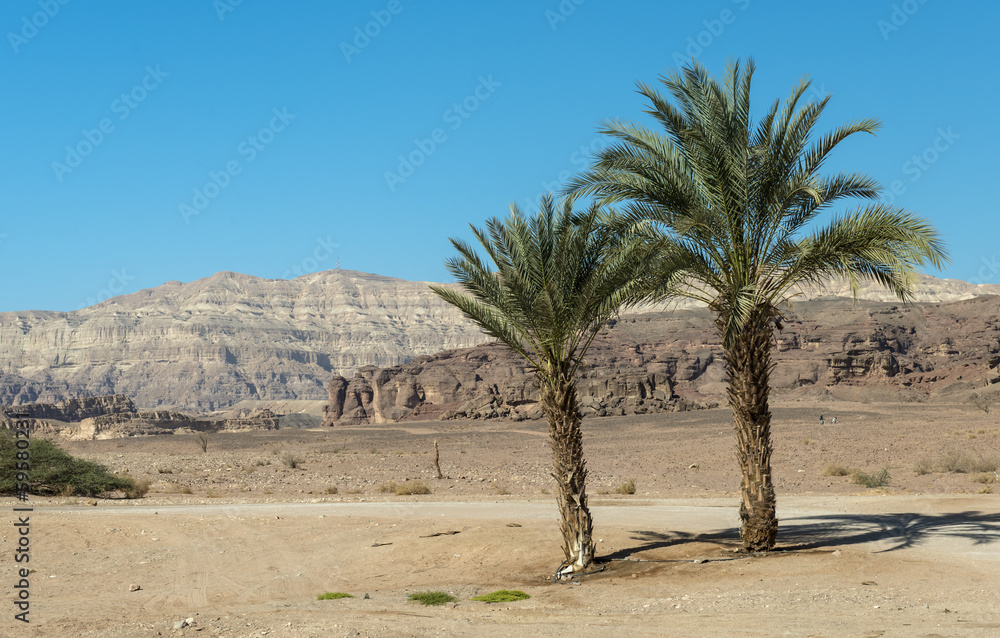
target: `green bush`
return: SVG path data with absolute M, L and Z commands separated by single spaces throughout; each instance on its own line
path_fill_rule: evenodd
M 347 593 L 341 592 L 327 592 L 317 596 L 317 600 L 333 600 L 347 598 L 354 598 L 354 596 Z
M 489 603 L 508 602 L 523 600 L 530 598 L 531 596 L 520 590 L 499 590 L 488 594 L 471 598 L 472 601 L 480 601 Z
M 868 488 L 878 488 L 885 487 L 891 478 L 887 467 L 876 472 L 870 474 L 859 470 L 855 471 L 852 478 L 855 483 Z
M 448 602 L 453 602 L 457 600 L 456 598 L 444 592 L 439 591 L 416 592 L 409 596 L 409 600 L 420 602 L 424 605 L 442 605 Z
M 17 450 L 15 438 L 8 431 L 0 434 L 0 495 L 16 495 L 18 491 L 16 476 L 18 463 L 24 461 L 17 458 L 17 453 L 27 451 L 30 464 L 28 494 L 97 497 L 117 490 L 130 498 L 142 497 L 149 485 L 138 485 L 133 479 L 112 474 L 108 468 L 98 463 L 73 457 L 48 439 L 30 439 L 28 450 Z

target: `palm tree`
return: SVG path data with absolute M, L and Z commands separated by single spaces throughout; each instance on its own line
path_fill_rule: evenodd
M 539 214 L 527 220 L 515 205 L 506 220 L 489 219 L 486 231 L 471 228 L 497 270 L 482 261 L 472 246 L 460 240 L 450 239 L 460 255 L 445 262 L 467 294 L 439 286 L 431 286 L 434 292 L 457 307 L 485 331 L 525 358 L 535 372 L 539 386 L 540 404 L 548 422 L 565 560 L 555 573 L 557 579 L 585 570 L 593 561 L 592 520 L 588 507 L 585 483 L 587 473 L 583 454 L 581 422 L 575 379 L 586 352 L 602 326 L 625 304 L 631 303 L 643 287 L 637 276 L 642 264 L 642 247 L 626 246 L 613 251 L 615 235 L 602 221 L 602 211 L 594 205 L 586 214 L 574 214 L 570 199 L 556 205 L 550 195 L 542 197 Z
M 935 228 L 906 210 L 877 201 L 882 187 L 871 177 L 857 173 L 820 174 L 825 159 L 840 142 L 857 133 L 875 133 L 881 124 L 873 119 L 856 120 L 812 140 L 813 131 L 830 98 L 814 101 L 804 98 L 811 83 L 801 79 L 783 105 L 776 100 L 757 123 L 751 121 L 750 92 L 754 65 L 752 59 L 743 70 L 738 61 L 729 63 L 721 85 L 698 62 L 660 79 L 677 106 L 643 82 L 638 87 L 663 132 L 616 120 L 604 121 L 602 131 L 616 141 L 597 156 L 592 167 L 569 182 L 568 193 L 594 195 L 600 203 L 624 203 L 617 227 L 638 241 L 659 245 L 653 299 L 679 295 L 701 300 L 714 312 L 721 336 L 728 376 L 728 400 L 733 412 L 741 477 L 740 534 L 747 551 L 773 550 L 777 532 L 776 501 L 771 474 L 769 379 L 776 331 L 781 329 L 780 305 L 788 300 L 797 284 L 822 284 L 833 278 L 847 278 L 856 299 L 860 280 L 876 281 L 907 302 L 917 266 L 929 263 L 939 267 L 948 257 Z M 820 225 L 813 220 L 843 199 L 870 200 Z

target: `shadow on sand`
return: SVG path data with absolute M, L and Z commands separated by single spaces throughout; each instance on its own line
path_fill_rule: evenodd
M 842 514 L 786 519 L 780 521 L 776 552 L 811 550 L 878 542 L 885 544 L 873 553 L 889 552 L 915 547 L 932 538 L 946 538 L 963 539 L 975 545 L 1000 544 L 1000 512 L 965 511 L 965 512 L 929 515 L 909 513 L 873 514 Z M 635 558 L 639 553 L 693 543 L 712 543 L 728 548 L 741 546 L 737 527 L 700 534 L 677 532 L 632 531 L 632 539 L 641 543 L 603 556 L 602 560 Z

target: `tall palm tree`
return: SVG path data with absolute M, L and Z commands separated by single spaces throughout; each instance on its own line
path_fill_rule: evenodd
M 539 213 L 528 220 L 515 205 L 506 220 L 489 219 L 487 231 L 471 227 L 496 270 L 482 260 L 471 245 L 456 239 L 450 240 L 461 256 L 447 260 L 447 266 L 468 294 L 438 286 L 431 289 L 512 350 L 524 357 L 534 370 L 539 384 L 540 403 L 548 422 L 565 559 L 556 572 L 557 579 L 579 572 L 591 565 L 595 551 L 585 485 L 587 472 L 583 455 L 581 421 L 575 379 L 586 352 L 602 326 L 623 306 L 633 302 L 643 286 L 638 277 L 643 262 L 641 246 L 626 246 L 613 251 L 615 235 L 601 220 L 603 212 L 595 205 L 585 214 L 574 214 L 570 199 L 556 204 L 550 194 L 542 198 Z
M 821 284 L 833 278 L 847 278 L 856 299 L 860 280 L 876 281 L 907 302 L 917 266 L 929 263 L 939 267 L 948 257 L 935 228 L 906 210 L 877 201 L 882 187 L 868 175 L 850 172 L 820 174 L 825 159 L 840 142 L 857 133 L 875 133 L 881 124 L 872 118 L 854 121 L 813 139 L 814 128 L 831 97 L 813 101 L 805 97 L 811 83 L 805 78 L 794 87 L 783 106 L 776 100 L 756 123 L 751 120 L 750 93 L 754 65 L 751 59 L 744 70 L 738 61 L 730 63 L 720 84 L 698 62 L 661 78 L 675 105 L 647 84 L 637 85 L 663 132 L 616 120 L 604 121 L 602 131 L 616 141 L 596 157 L 593 166 L 569 183 L 568 193 L 594 195 L 600 203 L 624 203 L 617 227 L 639 241 L 658 243 L 657 285 L 650 295 L 657 298 L 679 295 L 701 300 L 715 313 L 728 374 L 728 400 L 733 412 L 741 477 L 740 532 L 746 550 L 767 551 L 774 547 L 777 532 L 776 499 L 771 474 L 769 386 L 776 329 L 781 330 L 780 306 L 798 283 Z M 869 200 L 821 225 L 813 221 L 844 199 Z

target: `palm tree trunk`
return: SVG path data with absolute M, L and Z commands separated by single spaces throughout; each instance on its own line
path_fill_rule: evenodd
M 565 560 L 557 572 L 557 576 L 569 575 L 586 569 L 593 561 L 595 549 L 592 537 L 592 519 L 587 504 L 585 485 L 587 472 L 583 455 L 581 422 L 575 385 L 562 374 L 556 373 L 552 379 L 540 378 L 540 402 L 548 420 L 551 446 L 553 454 L 553 473 L 558 489 L 557 502 L 560 514 L 560 530 L 562 534 Z
M 771 358 L 774 341 L 774 326 L 772 314 L 765 307 L 754 310 L 742 332 L 724 347 L 728 376 L 728 399 L 733 412 L 737 444 L 737 456 L 741 471 L 740 533 L 745 549 L 749 551 L 768 551 L 774 548 L 777 534 L 776 499 L 771 473 L 771 459 L 772 447 L 770 433 L 771 416 L 768 404 L 770 374 L 774 366 Z

